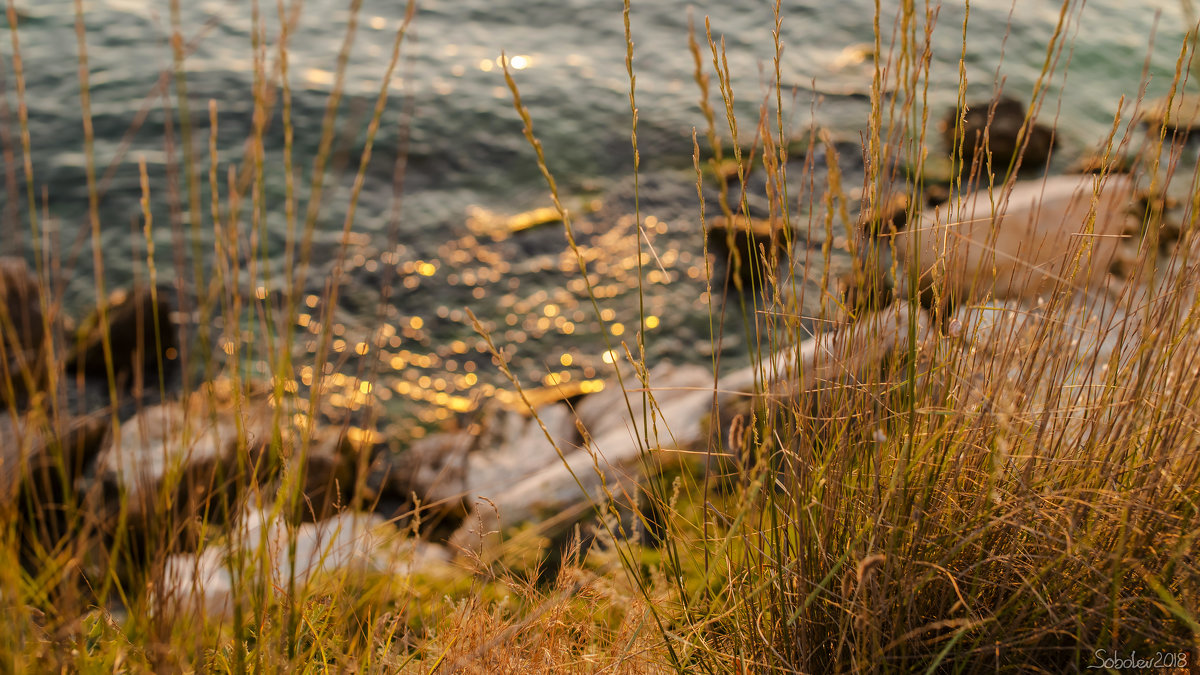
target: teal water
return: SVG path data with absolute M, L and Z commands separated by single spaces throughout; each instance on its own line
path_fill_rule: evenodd
M 382 313 L 395 338 L 367 359 L 410 388 L 388 385 L 397 399 L 463 395 L 478 381 L 502 384 L 464 316 L 469 305 L 513 352 L 522 376 L 534 381 L 550 370 L 580 379 L 605 370 L 604 353 L 629 337 L 637 323 L 636 239 L 621 218 L 632 212 L 629 90 L 620 2 L 425 0 L 420 7 L 395 77 L 356 219 L 357 237 L 338 321 L 346 325 L 344 353 L 371 339 L 384 285 L 395 286 Z M 1045 0 L 979 0 L 936 4 L 927 102 L 934 119 L 957 100 L 966 19 L 964 70 L 969 100 L 987 99 L 1000 81 L 1008 94 L 1028 100 L 1047 57 L 1047 45 L 1061 19 L 1065 44 L 1049 77 L 1041 120 L 1057 118 L 1063 154 L 1078 155 L 1105 139 L 1124 95 L 1127 120 L 1143 85 L 1149 99 L 1167 94 L 1186 23 L 1177 1 L 1092 0 L 1067 7 Z M 644 215 L 656 217 L 654 260 L 646 263 L 662 275 L 643 290 L 648 312 L 660 320 L 647 347 L 652 357 L 709 360 L 709 305 L 705 299 L 692 159 L 692 127 L 704 128 L 687 43 L 688 17 L 724 41 L 744 138 L 753 137 L 760 104 L 772 89 L 773 2 L 633 1 L 632 6 Z M 171 196 L 169 165 L 180 157 L 178 114 L 154 87 L 172 69 L 168 3 L 126 0 L 84 2 L 99 173 L 112 166 L 100 207 L 107 282 L 113 288 L 145 275 L 136 160 L 143 156 L 149 165 L 161 279 L 188 278 L 175 271 L 180 198 Z M 49 206 L 44 248 L 63 261 L 66 304 L 83 307 L 95 294 L 90 248 L 73 3 L 63 0 L 17 0 L 18 31 L 27 82 L 35 189 Z M 866 126 L 873 66 L 863 47 L 873 42 L 874 3 L 866 0 L 782 3 L 783 72 L 786 132 L 801 137 L 816 123 L 853 142 Z M 240 159 L 253 122 L 252 2 L 183 2 L 182 26 L 193 51 L 185 65 L 202 182 L 207 184 L 208 100 L 218 102 L 221 174 Z M 346 91 L 309 282 L 311 294 L 320 296 L 336 252 L 355 166 L 404 2 L 364 0 L 346 73 Z M 473 236 L 467 222 L 474 206 L 505 214 L 549 204 L 497 63 L 503 50 L 522 68 L 514 73 L 564 195 L 604 205 L 583 222 L 584 237 L 594 248 L 603 305 L 625 331 L 604 341 L 559 230 L 552 227 L 496 242 Z M 349 14 L 346 1 L 314 0 L 304 3 L 289 49 L 298 181 L 304 196 Z M 0 121 L 19 160 L 3 168 L 16 179 L 17 193 L 0 193 L 0 252 L 32 257 L 16 126 L 11 25 L 0 42 L 7 116 Z M 267 138 L 266 239 L 260 243 L 278 288 L 285 234 L 281 131 L 277 117 Z M 393 167 L 406 139 L 408 163 L 399 220 L 394 219 Z M 262 3 L 269 62 L 274 62 L 279 22 L 275 3 Z M 881 2 L 885 56 L 898 2 Z M 211 221 L 202 222 L 200 251 L 212 251 Z M 363 364 L 351 355 L 338 366 L 355 373 Z M 818 301 L 815 292 L 799 303 L 805 308 Z M 174 148 L 165 142 L 171 117 Z M 201 213 L 209 213 L 206 186 Z

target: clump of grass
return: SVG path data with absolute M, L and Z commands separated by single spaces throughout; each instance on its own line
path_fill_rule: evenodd
M 962 672 L 1003 670 L 1055 672 L 1096 664 L 1096 651 L 1194 654 L 1200 635 L 1195 611 L 1200 579 L 1194 558 L 1196 499 L 1200 482 L 1192 434 L 1198 344 L 1188 326 L 1194 313 L 1195 284 L 1189 272 L 1162 275 L 1163 267 L 1191 270 L 1190 238 L 1182 238 L 1168 261 L 1158 259 L 1156 216 L 1149 215 L 1140 228 L 1150 242 L 1138 245 L 1141 264 L 1158 283 L 1147 293 L 1130 286 L 1115 302 L 1130 317 L 1099 336 L 1077 316 L 1082 311 L 1069 281 L 1041 306 L 1014 310 L 1038 316 L 1020 330 L 1003 318 L 963 341 L 958 320 L 945 317 L 928 336 L 903 335 L 905 347 L 876 371 L 822 383 L 818 391 L 783 398 L 768 395 L 740 415 L 728 445 L 758 459 L 740 478 L 741 498 L 703 512 L 704 537 L 694 516 L 671 519 L 673 532 L 703 559 L 703 592 L 679 600 L 689 641 L 685 662 L 708 670 Z M 934 14 L 919 15 L 907 6 L 898 12 L 891 60 L 877 57 L 866 157 L 865 206 L 877 203 L 898 177 L 911 191 L 909 223 L 922 200 L 927 71 Z M 760 311 L 776 317 L 780 327 L 754 355 L 769 372 L 772 352 L 792 350 L 804 328 L 779 299 Z M 773 174 L 769 184 L 786 185 L 786 161 L 771 152 L 785 144 L 760 125 L 764 170 Z M 915 314 L 922 299 L 915 275 L 893 266 L 897 294 Z M 1106 369 L 1093 370 L 1097 356 L 1075 349 L 1111 337 L 1120 342 Z M 847 199 L 833 179 L 824 200 L 826 230 Z M 1062 46 L 1062 23 L 1048 49 L 1042 78 L 1049 78 Z M 1005 176 L 976 164 L 980 184 L 995 182 L 999 209 Z M 1155 159 L 1174 141 L 1164 133 L 1137 150 Z M 824 356 L 833 364 L 855 362 L 854 341 Z M 719 47 L 709 36 L 716 74 L 723 78 Z M 837 321 L 842 309 L 825 303 L 822 319 Z M 1128 151 L 1129 135 L 1114 149 L 1111 136 L 1106 155 Z M 779 290 L 790 282 L 785 276 L 767 284 Z M 722 78 L 721 91 L 727 103 L 733 96 Z M 1187 231 L 1196 217 L 1190 210 L 1183 217 Z M 848 232 L 852 252 L 858 235 Z M 992 312 L 1014 311 L 1002 303 Z

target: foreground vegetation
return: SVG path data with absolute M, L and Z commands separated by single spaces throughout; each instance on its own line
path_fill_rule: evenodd
M 115 531 L 96 524 L 91 502 L 71 491 L 25 490 L 3 505 L 5 527 L 0 542 L 0 655 L 6 672 L 44 671 L 635 672 L 1061 672 L 1104 663 L 1096 654 L 1195 654 L 1199 646 L 1200 372 L 1192 233 L 1198 197 L 1183 205 L 1177 240 L 1160 241 L 1163 208 L 1146 208 L 1124 279 L 1112 302 L 1143 323 L 1115 330 L 1121 346 L 1096 365 L 1064 345 L 1089 344 L 1070 277 L 1042 300 L 1032 329 L 975 328 L 912 274 L 868 266 L 870 240 L 849 213 L 861 186 L 863 211 L 880 211 L 895 190 L 906 193 L 908 223 L 922 207 L 926 190 L 924 92 L 927 40 L 911 7 L 899 12 L 894 46 L 882 44 L 891 28 L 878 29 L 872 115 L 865 125 L 865 185 L 841 186 L 832 138 L 814 128 L 803 146 L 828 149 L 830 188 L 813 195 L 789 194 L 787 171 L 813 171 L 816 151 L 801 159 L 783 122 L 787 92 L 778 84 L 755 127 L 735 118 L 721 43 L 698 29 L 693 48 L 705 121 L 696 143 L 697 238 L 714 217 L 749 216 L 748 174 L 766 175 L 766 195 L 785 252 L 802 245 L 789 234 L 824 243 L 819 253 L 786 256 L 777 268 L 731 257 L 708 269 L 716 296 L 747 318 L 751 357 L 763 370 L 761 394 L 713 413 L 706 443 L 662 461 L 669 431 L 642 425 L 645 477 L 635 495 L 616 490 L 565 536 L 536 522 L 507 528 L 488 552 L 461 551 L 453 564 L 419 565 L 327 570 L 306 583 L 282 585 L 234 572 L 235 611 L 193 614 L 165 601 L 163 571 L 185 525 L 169 520 L 149 537 L 132 530 L 132 506 L 121 499 Z M 296 414 L 316 416 L 286 385 L 300 367 L 312 365 L 311 398 L 320 398 L 324 362 L 297 363 L 293 343 L 311 246 L 340 89 L 335 89 L 316 158 L 310 202 L 301 218 L 289 180 L 288 288 L 278 309 L 248 297 L 237 255 L 267 205 L 256 186 L 274 168 L 261 164 L 264 126 L 251 138 L 244 172 L 222 189 L 213 160 L 211 220 L 198 195 L 208 167 L 181 128 L 189 222 L 232 232 L 233 249 L 216 248 L 209 272 L 194 272 L 201 321 L 191 349 L 204 374 L 182 387 L 244 406 L 256 389 L 234 348 L 218 363 L 211 318 L 235 328 L 249 319 L 264 324 L 275 415 L 267 457 L 308 449 L 312 427 L 292 447 L 283 429 Z M 885 361 L 790 392 L 765 386 L 781 355 L 801 350 L 813 321 L 801 315 L 805 280 L 821 267 L 819 327 L 877 326 L 867 338 L 899 344 Z M 52 267 L 39 268 L 45 335 L 35 349 L 46 376 L 12 354 L 3 353 L 6 414 L 59 433 L 54 410 L 37 399 L 20 412 L 17 392 L 65 378 L 77 346 L 54 336 Z M 1127 155 L 1152 189 L 1164 174 L 1189 183 L 1196 167 L 1180 165 L 1169 125 L 1141 141 L 1117 124 L 1099 162 L 1103 173 Z M 1018 174 L 1020 160 L 1002 166 L 987 154 L 966 152 L 962 133 L 950 153 L 949 199 Z M 240 493 L 257 495 L 274 515 L 298 512 L 304 469 L 268 479 L 239 465 Z M 284 137 L 291 137 L 284 29 L 278 82 L 260 49 L 255 99 L 263 120 L 279 105 Z M 506 67 L 507 83 L 586 281 L 586 263 L 537 138 L 537 124 Z M 642 327 L 619 350 L 629 356 L 621 385 L 631 399 L 648 398 L 647 364 L 640 362 Z M 18 117 L 32 239 L 38 241 L 40 223 L 27 120 Z M 255 548 L 201 508 L 198 540 Z M 59 536 L 33 537 L 26 515 L 58 499 Z M 820 358 L 824 374 L 856 361 L 862 344 L 848 339 Z M 399 521 L 410 538 L 437 537 L 418 504 Z M 626 7 L 632 138 L 637 145 L 635 53 Z M 180 120 L 188 118 L 183 45 L 177 44 L 175 77 Z M 903 325 L 866 322 L 890 292 Z M 388 91 L 382 87 L 360 163 L 365 170 Z M 119 390 L 113 348 L 100 330 L 109 393 Z M 18 343 L 16 317 L 0 304 L 5 350 Z M 345 217 L 345 245 L 353 229 L 361 171 Z M 90 124 L 86 56 L 81 56 L 84 127 Z M 832 270 L 835 256 L 850 261 L 845 294 Z M 383 83 L 391 82 L 409 22 L 404 22 Z M 95 243 L 98 297 L 104 298 L 103 253 Z M 1183 44 L 1177 90 L 1184 91 L 1190 45 Z M 220 370 L 230 378 L 225 394 L 206 384 Z M 704 181 L 721 186 L 718 203 L 704 200 Z M 727 290 L 719 269 L 746 269 Z M 317 338 L 332 341 L 332 316 L 324 315 Z M 358 491 L 345 506 L 368 506 L 372 498 Z M 729 107 L 709 108 L 711 87 Z M 94 183 L 90 225 L 99 232 Z M 1058 34 L 1046 53 L 1059 54 L 1065 38 Z M 166 531 L 160 548 L 142 542 Z M 338 294 L 339 270 L 327 290 Z

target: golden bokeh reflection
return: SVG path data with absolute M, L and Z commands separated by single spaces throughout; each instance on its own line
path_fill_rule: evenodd
M 502 213 L 479 206 L 468 207 L 462 222 L 446 224 L 444 238 L 434 242 L 411 242 L 380 251 L 370 236 L 352 240 L 346 255 L 346 276 L 337 307 L 330 307 L 324 291 L 301 296 L 301 310 L 291 315 L 300 336 L 294 347 L 310 355 L 327 352 L 320 366 L 298 368 L 288 392 L 299 397 L 312 396 L 324 412 L 365 411 L 381 405 L 389 413 L 383 419 L 409 418 L 418 424 L 391 424 L 387 437 L 412 440 L 443 424 L 470 424 L 455 418 L 492 399 L 518 410 L 525 404 L 499 366 L 502 361 L 523 385 L 534 404 L 599 391 L 616 366 L 626 360 L 626 348 L 639 355 L 638 340 L 646 340 L 649 355 L 654 341 L 672 339 L 680 311 L 691 311 L 698 298 L 708 301 L 703 250 L 680 248 L 678 242 L 696 224 L 671 221 L 656 214 L 636 216 L 610 212 L 604 202 L 595 198 L 559 207 L 548 205 L 518 213 Z M 517 71 L 538 65 L 533 55 L 510 55 L 509 66 Z M 462 62 L 484 72 L 497 70 L 499 59 Z M 218 345 L 229 354 L 252 348 L 233 340 Z M 571 221 L 576 247 L 564 238 L 564 217 Z M 343 311 L 340 298 L 348 296 L 362 309 Z M 687 347 L 685 343 L 659 349 L 659 355 Z M 254 292 L 261 299 L 272 295 L 259 285 Z M 670 317 L 672 331 L 660 330 Z

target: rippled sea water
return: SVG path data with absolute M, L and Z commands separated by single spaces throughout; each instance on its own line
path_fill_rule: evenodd
M 359 373 L 381 372 L 372 392 L 394 410 L 412 410 L 429 423 L 506 384 L 467 317 L 468 306 L 513 358 L 518 376 L 533 384 L 601 378 L 639 325 L 638 242 L 634 217 L 629 93 L 621 4 L 574 0 L 423 0 L 403 51 L 359 203 L 336 322 L 335 363 L 346 387 L 340 403 L 353 406 Z M 688 40 L 689 19 L 724 43 L 743 138 L 752 138 L 761 102 L 772 91 L 773 2 L 633 1 L 631 14 L 641 157 L 640 208 L 647 235 L 641 247 L 648 357 L 710 363 L 713 329 L 728 334 L 715 351 L 744 359 L 740 309 L 731 304 L 721 323 L 719 299 L 704 295 L 706 270 L 692 162 L 692 128 L 703 127 Z M 1066 46 L 1055 58 L 1041 119 L 1057 118 L 1063 156 L 1078 156 L 1105 139 L 1124 95 L 1126 120 L 1143 84 L 1150 99 L 1168 93 L 1186 23 L 1177 1 L 1098 0 L 1066 6 L 1045 0 L 979 0 L 931 4 L 931 68 L 925 98 L 934 119 L 958 98 L 961 54 L 969 100 L 987 99 L 1001 80 L 1006 93 L 1028 99 L 1039 77 L 1058 26 Z M 134 0 L 84 2 L 97 168 L 104 177 L 100 207 L 107 284 L 117 288 L 146 275 L 137 159 L 149 165 L 159 279 L 190 278 L 190 243 L 182 252 L 174 230 L 186 219 L 176 167 L 182 156 L 175 84 L 159 87 L 172 70 L 169 4 Z M 65 0 L 16 1 L 37 201 L 46 203 L 45 244 L 62 263 L 66 305 L 81 309 L 94 299 L 73 3 Z M 853 189 L 856 142 L 870 114 L 874 1 L 782 2 L 783 80 L 787 134 L 801 139 L 816 124 L 851 144 L 841 146 Z M 220 174 L 241 162 L 253 124 L 253 2 L 183 2 L 188 101 L 207 218 L 209 100 L 217 103 Z M 337 252 L 355 170 L 404 2 L 363 0 L 345 76 L 345 91 L 308 282 L 313 328 Z M 300 8 L 288 50 L 301 214 L 350 12 L 348 1 L 310 0 Z M 568 206 L 573 209 L 601 310 L 597 319 L 561 226 L 553 224 L 494 239 L 485 226 L 550 203 L 498 65 L 502 50 L 510 56 L 515 77 Z M 5 20 L 2 139 L 18 160 L 5 166 L 18 188 L 0 195 L 0 252 L 33 257 L 17 134 L 12 27 Z M 277 109 L 266 138 L 262 251 L 271 278 L 246 282 L 270 293 L 281 288 L 286 234 L 282 133 Z M 269 67 L 275 67 L 280 22 L 276 3 L 261 3 Z M 881 32 L 887 56 L 898 2 L 882 2 Z M 212 222 L 199 223 L 200 252 L 212 251 Z M 393 185 L 397 158 L 407 159 L 401 202 Z M 820 302 L 816 287 L 801 290 L 800 308 Z M 796 157 L 794 195 L 802 194 L 802 157 Z M 302 326 L 297 351 L 317 346 Z M 811 249 L 800 248 L 798 265 L 815 264 Z M 813 214 L 804 198 L 795 201 L 802 221 Z

